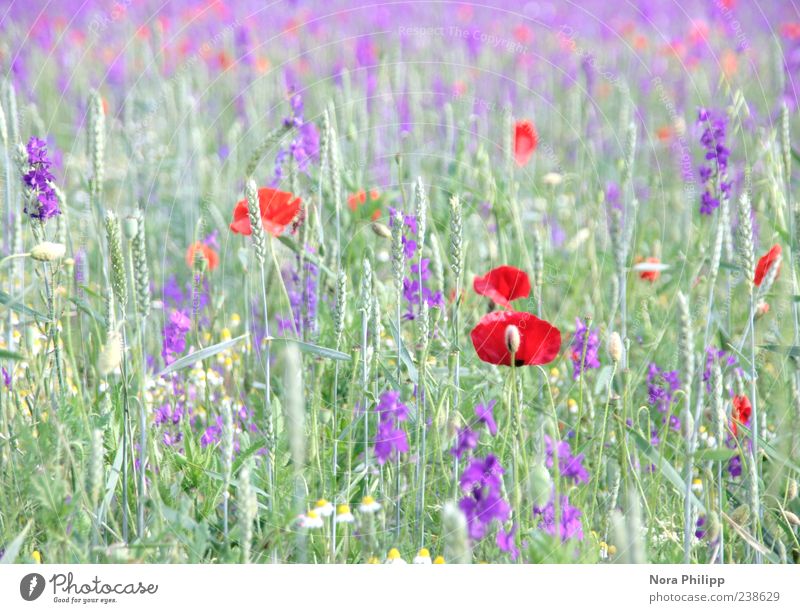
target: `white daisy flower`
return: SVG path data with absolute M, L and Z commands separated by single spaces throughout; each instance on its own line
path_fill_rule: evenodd
M 392 548 L 387 555 L 386 564 L 394 564 L 405 565 L 408 563 L 404 560 L 403 560 L 397 548 Z
M 335 521 L 337 523 L 353 523 L 355 519 L 348 504 L 342 504 L 337 506 Z
M 432 562 L 428 548 L 421 548 L 416 556 L 413 560 L 413 564 L 432 564 Z
M 328 501 L 324 499 L 319 499 L 315 505 L 314 511 L 323 517 L 328 517 L 332 515 L 334 511 L 333 505 Z
M 361 503 L 359 506 L 359 511 L 362 513 L 374 513 L 381 509 L 381 505 L 371 496 L 368 495 L 363 498 Z
M 317 528 L 323 528 L 324 523 L 322 519 L 317 512 L 313 510 L 309 510 L 306 515 L 300 516 L 300 526 L 304 528 L 312 529 Z

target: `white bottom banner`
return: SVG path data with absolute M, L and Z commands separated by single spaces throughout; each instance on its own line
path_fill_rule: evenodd
M 47 611 L 98 611 L 131 612 L 176 610 L 182 611 L 287 610 L 336 612 L 451 611 L 460 606 L 470 611 L 512 607 L 524 611 L 562 610 L 571 611 L 611 610 L 616 613 L 650 611 L 731 611 L 772 612 L 800 610 L 800 573 L 797 566 L 706 566 L 652 565 L 630 566 L 483 565 L 467 566 L 445 565 L 321 566 L 291 565 L 0 565 L 0 609 L 1 613 Z

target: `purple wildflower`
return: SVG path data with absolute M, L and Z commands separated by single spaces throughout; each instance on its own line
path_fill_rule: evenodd
M 732 457 L 731 457 L 728 463 L 727 470 L 731 477 L 737 477 L 741 476 L 742 472 L 742 466 L 741 455 L 738 454 Z
M 655 363 L 651 363 L 648 368 L 647 383 L 649 404 L 656 406 L 657 410 L 661 413 L 665 415 L 669 412 L 671 405 L 673 404 L 675 395 L 681 387 L 681 383 L 678 371 L 666 371 L 657 366 Z M 676 431 L 680 430 L 680 419 L 674 414 L 670 416 L 670 426 Z M 666 423 L 666 415 L 662 419 L 662 423 Z
M 464 512 L 467 519 L 469 536 L 474 540 L 483 539 L 493 521 L 506 522 L 510 516 L 511 509 L 508 503 L 503 499 L 501 490 L 502 486 L 501 477 L 504 471 L 496 457 L 490 454 L 485 459 L 473 458 L 461 476 L 460 485 L 465 495 L 459 502 L 459 508 Z
M 547 459 L 546 460 L 546 466 L 552 469 L 554 462 L 554 455 L 558 457 L 559 463 L 559 474 L 566 479 L 572 479 L 575 483 L 588 482 L 589 474 L 583 464 L 585 457 L 583 453 L 573 456 L 571 452 L 569 441 L 563 440 L 554 446 L 553 441 L 549 436 L 545 435 L 545 442 Z
M 400 399 L 400 392 L 391 390 L 381 393 L 376 409 L 380 417 L 380 421 L 386 421 L 390 419 L 397 421 L 405 421 L 408 416 L 408 408 Z
M 703 380 L 706 385 L 706 392 L 711 393 L 711 383 L 710 381 L 713 364 L 715 360 L 719 362 L 723 370 L 727 367 L 732 367 L 736 365 L 737 361 L 735 356 L 721 349 L 712 346 L 706 347 L 706 360 L 703 375 Z
M 283 178 L 283 164 L 287 156 L 291 156 L 297 165 L 298 171 L 307 172 L 309 163 L 319 159 L 320 136 L 314 123 L 306 122 L 303 116 L 304 108 L 302 97 L 299 93 L 294 93 L 294 85 L 291 85 L 289 99 L 291 115 L 284 119 L 284 126 L 296 128 L 296 135 L 291 142 L 288 149 L 281 148 L 276 156 L 273 180 L 271 186 L 277 186 Z
M 381 421 L 378 426 L 374 448 L 379 464 L 383 464 L 397 453 L 407 453 L 409 449 L 406 433 L 395 425 L 392 421 Z
M 418 228 L 415 215 L 403 215 L 403 221 L 404 231 L 402 237 L 402 242 L 405 260 L 409 263 L 409 274 L 403 278 L 403 295 L 407 303 L 407 310 L 404 316 L 406 320 L 413 320 L 416 316 L 414 307 L 420 304 L 420 294 L 430 308 L 443 308 L 444 302 L 441 291 L 434 292 L 424 284 L 430 279 L 431 273 L 429 269 L 430 260 L 426 258 L 415 258 L 418 246 L 416 239 Z M 390 228 L 394 226 L 396 209 L 389 207 Z
M 571 348 L 572 348 L 571 359 L 573 363 L 573 379 L 577 380 L 586 369 L 600 367 L 599 354 L 599 349 L 600 343 L 598 329 L 590 329 L 580 318 L 576 318 L 576 329 Z
M 43 222 L 53 217 L 61 214 L 58 204 L 58 200 L 52 185 L 55 179 L 50 170 L 52 164 L 47 152 L 47 143 L 32 135 L 27 145 L 28 169 L 23 175 L 23 183 L 29 191 L 29 197 L 26 201 L 24 212 L 32 218 Z
M 283 279 L 286 286 L 292 312 L 290 317 L 276 317 L 279 332 L 299 333 L 302 337 L 305 331 L 313 330 L 316 321 L 317 313 L 317 289 L 319 269 L 317 265 L 308 258 L 303 258 L 302 271 L 300 271 L 301 261 L 299 253 L 295 259 L 295 267 L 285 267 L 282 272 Z M 312 248 L 306 247 L 308 253 L 313 253 Z
M 486 425 L 487 428 L 492 436 L 496 436 L 497 432 L 497 425 L 493 415 L 493 409 L 496 403 L 496 400 L 492 400 L 485 404 L 479 404 L 475 406 L 475 413 L 478 421 Z
M 561 495 L 559 508 L 560 520 L 558 530 L 558 534 L 563 542 L 572 538 L 579 540 L 583 539 L 583 534 L 581 518 L 582 512 L 577 508 L 570 505 L 567 495 Z M 545 507 L 541 508 L 534 506 L 533 511 L 533 516 L 541 518 L 537 526 L 551 536 L 556 536 L 556 527 L 554 501 L 554 493 Z
M 389 390 L 381 394 L 376 409 L 379 415 L 379 423 L 375 440 L 374 449 L 377 460 L 382 465 L 396 454 L 407 453 L 409 449 L 406 433 L 398 427 L 399 423 L 406 420 L 409 413 L 408 408 L 400 399 L 400 395 L 398 391 Z
M 697 518 L 696 526 L 695 535 L 698 539 L 702 539 L 706 533 L 705 526 L 706 520 L 705 516 L 701 516 Z
M 181 311 L 173 310 L 171 314 L 168 322 L 163 331 L 162 357 L 167 365 L 175 361 L 176 355 L 184 352 L 186 348 L 186 335 L 191 328 L 191 321 L 187 315 Z
M 516 546 L 514 537 L 518 527 L 517 523 L 514 523 L 509 531 L 501 530 L 498 531 L 496 537 L 496 543 L 499 549 L 510 554 L 512 560 L 516 561 L 519 555 L 519 550 Z
M 503 468 L 496 456 L 489 454 L 485 459 L 473 458 L 470 463 L 464 471 L 460 479 L 460 485 L 463 491 L 467 491 L 488 488 L 494 490 L 499 490 L 501 486 L 501 477 L 504 472 Z
M 700 142 L 705 150 L 704 161 L 699 168 L 700 179 L 705 185 L 705 190 L 702 194 L 700 212 L 704 215 L 711 215 L 715 209 L 719 207 L 721 198 L 729 199 L 730 195 L 731 185 L 727 175 L 728 159 L 730 153 L 725 144 L 727 118 L 723 112 L 701 108 L 698 113 L 698 124 L 704 127 Z
M 457 433 L 455 446 L 450 449 L 450 453 L 460 460 L 464 454 L 475 449 L 477 447 L 478 439 L 478 434 L 469 428 L 459 428 Z

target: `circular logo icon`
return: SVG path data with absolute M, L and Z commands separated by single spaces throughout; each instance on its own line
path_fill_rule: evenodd
M 40 597 L 44 590 L 45 586 L 45 580 L 43 576 L 37 573 L 31 573 L 22 578 L 20 585 L 20 593 L 23 599 L 27 601 L 33 601 Z

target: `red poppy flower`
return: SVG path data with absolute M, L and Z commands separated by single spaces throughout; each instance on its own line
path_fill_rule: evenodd
M 737 435 L 737 424 L 746 425 L 749 423 L 752 412 L 752 406 L 746 395 L 736 395 L 733 399 L 732 421 L 731 426 L 734 435 Z
M 188 267 L 192 268 L 194 264 L 195 254 L 199 251 L 206 260 L 209 270 L 212 271 L 217 268 L 219 261 L 218 254 L 210 247 L 202 242 L 198 241 L 188 247 L 186 254 L 186 262 Z
M 654 270 L 641 271 L 639 275 L 640 279 L 650 281 L 651 283 L 656 281 L 660 276 L 660 271 Z M 655 257 L 649 257 L 643 260 L 639 260 L 646 263 L 659 264 L 660 260 Z
M 350 195 L 347 200 L 348 206 L 354 212 L 362 205 L 367 204 L 367 197 L 368 195 L 371 202 L 377 201 L 380 197 L 380 192 L 374 188 L 367 192 L 366 190 L 362 189 Z
M 511 366 L 511 356 L 507 347 L 506 330 L 509 326 L 516 326 L 519 332 L 520 342 L 519 348 L 515 355 L 515 366 L 548 364 L 558 355 L 561 345 L 561 334 L 559 330 L 546 321 L 540 319 L 529 313 L 512 311 L 495 311 L 484 316 L 471 332 L 471 339 L 478 356 L 482 361 L 497 365 Z
M 510 307 L 510 302 L 519 298 L 524 298 L 530 296 L 531 286 L 528 276 L 524 271 L 508 265 L 503 265 L 492 270 L 482 277 L 475 277 L 473 284 L 474 291 L 481 295 L 485 295 L 501 306 Z
M 538 141 L 538 135 L 533 123 L 529 120 L 517 121 L 515 125 L 514 144 L 514 150 L 515 160 L 518 166 L 523 166 L 527 163 L 537 147 Z
M 755 270 L 754 284 L 759 287 L 773 265 L 781 256 L 782 249 L 780 245 L 776 244 L 763 256 L 759 260 Z
M 259 188 L 258 194 L 260 213 L 264 229 L 274 236 L 280 235 L 288 224 L 293 220 L 300 210 L 301 199 L 290 193 L 268 188 Z M 230 229 L 235 233 L 250 235 L 252 231 L 249 219 L 247 201 L 243 200 L 238 202 L 235 208 L 233 221 L 230 225 Z
M 356 211 L 359 205 L 362 205 L 366 203 L 366 192 L 362 189 L 348 197 L 348 206 L 352 211 Z

